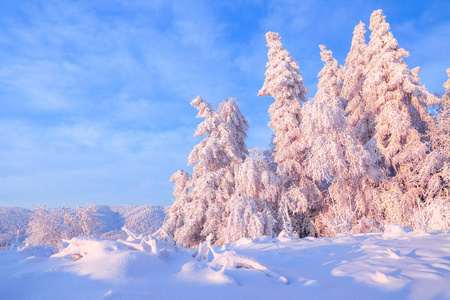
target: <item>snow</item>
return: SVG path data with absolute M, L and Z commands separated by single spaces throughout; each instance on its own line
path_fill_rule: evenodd
M 49 246 L 21 246 L 0 252 L 0 299 L 211 299 L 290 299 L 294 298 L 319 299 L 450 299 L 450 231 L 416 232 L 394 224 L 386 225 L 385 233 L 369 233 L 357 235 L 341 235 L 331 238 L 310 238 L 298 239 L 281 234 L 277 239 L 265 236 L 254 239 L 244 238 L 230 244 L 213 247 L 206 241 L 199 248 L 189 249 L 149 236 L 131 236 L 125 241 L 114 241 L 90 238 L 75 238 L 64 242 L 64 247 L 59 253 Z
M 97 212 L 97 216 L 100 220 L 102 228 L 99 233 L 101 238 L 114 240 L 120 238 L 126 238 L 127 234 L 121 228 L 125 226 L 134 232 L 141 234 L 150 234 L 155 232 L 160 228 L 170 207 L 165 207 L 153 205 L 136 206 L 136 205 L 111 206 L 103 205 L 95 205 Z M 34 213 L 27 209 L 16 207 L 0 207 L 0 250 L 10 249 L 11 244 L 20 243 L 28 237 L 27 230 L 30 220 Z M 68 212 L 76 213 L 75 209 Z M 40 231 L 43 228 L 39 227 Z

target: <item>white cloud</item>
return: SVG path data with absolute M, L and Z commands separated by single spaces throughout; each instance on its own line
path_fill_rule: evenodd
M 370 13 L 380 4 L 374 1 L 345 3 L 341 2 L 295 1 L 212 2 L 162 1 L 96 1 L 90 2 L 56 1 L 31 2 L 11 5 L 0 12 L 0 102 L 0 158 L 0 198 L 3 203 L 13 199 L 30 206 L 29 201 L 79 201 L 129 201 L 169 204 L 171 189 L 168 179 L 177 169 L 186 167 L 187 156 L 198 139 L 192 137 L 199 120 L 195 118 L 196 110 L 188 104 L 198 94 L 217 106 L 226 96 L 237 97 L 251 126 L 247 143 L 249 147 L 267 147 L 272 133 L 268 125 L 267 109 L 273 99 L 255 97 L 263 82 L 267 56 L 264 35 L 267 30 L 280 32 L 284 46 L 298 62 L 310 97 L 314 96 L 318 73 L 322 66 L 317 45 L 326 44 L 342 64 L 349 47 L 353 28 L 362 18 L 368 24 Z M 445 51 L 448 47 L 449 24 L 445 20 L 430 27 L 428 32 L 420 31 L 421 23 L 416 20 L 397 21 L 399 16 L 388 16 L 388 21 L 393 20 L 393 33 L 407 41 L 400 45 L 413 53 L 422 69 L 423 82 L 432 87 L 445 81 L 445 64 L 450 65 Z M 423 10 L 423 23 L 436 19 L 436 11 Z
M 52 128 L 44 128 L 35 125 L 17 122 L 0 122 L 0 132 L 2 136 L 0 154 L 2 158 L 0 162 L 0 198 L 4 204 L 15 200 L 15 205 L 29 206 L 33 203 L 47 202 L 73 205 L 80 201 L 94 202 L 111 201 L 110 203 L 122 204 L 127 202 L 142 201 L 142 203 L 169 204 L 171 186 L 168 181 L 172 173 L 186 165 L 186 158 L 195 141 L 192 137 L 193 128 L 178 128 L 168 131 L 157 132 L 117 130 L 108 125 L 89 122 L 84 122 Z

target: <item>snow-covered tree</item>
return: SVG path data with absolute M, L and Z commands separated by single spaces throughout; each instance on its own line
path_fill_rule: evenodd
M 273 145 L 273 161 L 278 165 L 277 170 L 280 180 L 280 208 L 284 217 L 286 231 L 292 230 L 292 222 L 300 223 L 292 220 L 293 214 L 306 211 L 308 201 L 315 202 L 317 193 L 309 179 L 304 176 L 302 168 L 302 163 L 305 158 L 305 153 L 301 146 L 302 133 L 301 128 L 301 119 L 302 103 L 306 102 L 307 90 L 303 83 L 303 79 L 298 66 L 287 50 L 283 49 L 279 35 L 270 31 L 266 34 L 267 46 L 269 46 L 267 67 L 264 84 L 257 96 L 271 96 L 276 100 L 269 108 L 270 121 L 269 126 L 274 130 Z
M 350 52 L 349 52 L 345 62 L 343 80 L 343 84 L 340 96 L 346 100 L 346 107 L 345 109 L 350 129 L 354 132 L 355 137 L 364 145 L 374 133 L 369 131 L 370 128 L 369 123 L 370 121 L 366 115 L 364 99 L 362 93 L 362 89 L 365 77 L 365 69 L 367 64 L 367 60 L 365 52 L 367 47 L 366 41 L 364 35 L 366 32 L 364 23 L 360 22 L 354 29 Z
M 431 151 L 425 155 L 423 159 L 419 161 L 413 170 L 408 183 L 409 190 L 407 194 L 408 198 L 417 199 L 417 204 L 412 213 L 414 213 L 415 224 L 418 228 L 426 230 L 447 229 L 450 223 L 450 96 L 450 79 L 444 85 L 446 92 L 441 99 L 437 116 L 429 122 L 429 130 L 428 134 L 431 142 Z M 450 77 L 450 68 L 446 71 Z
M 445 84 L 444 82 L 444 87 L 446 88 L 446 92 L 442 97 L 440 102 L 438 106 L 437 116 L 430 125 L 430 136 L 433 150 L 437 151 L 440 154 L 450 159 L 450 67 L 447 71 L 449 78 Z
M 349 128 L 344 112 L 345 99 L 339 97 L 340 91 L 338 72 L 339 68 L 337 61 L 332 57 L 332 52 L 328 50 L 321 44 L 321 59 L 325 64 L 319 75 L 318 91 L 313 99 L 304 105 L 302 128 L 304 135 L 303 146 L 307 151 L 308 155 L 305 161 L 305 168 L 317 185 L 321 185 L 328 191 L 325 195 L 326 205 L 321 207 L 320 211 L 326 211 L 329 207 L 329 214 L 325 213 L 321 215 L 329 233 L 337 233 L 334 228 L 330 228 L 331 224 L 335 224 L 337 219 L 345 217 L 346 222 L 355 221 L 357 217 L 362 218 L 366 213 L 369 199 L 365 198 L 365 193 L 370 191 L 371 187 L 367 177 L 376 175 L 376 171 L 372 170 L 372 163 L 367 154 Z M 323 228 L 317 220 L 316 225 L 316 230 L 323 234 Z M 344 226 L 349 228 L 352 224 L 348 223 Z M 355 212 L 359 213 L 353 218 Z
M 266 160 L 262 157 L 261 153 L 255 153 L 254 157 L 249 157 L 243 162 L 235 167 L 235 192 L 233 197 L 228 201 L 226 210 L 228 214 L 227 225 L 224 236 L 224 242 L 232 242 L 243 237 L 249 237 L 254 238 L 263 235 L 273 236 L 277 231 L 276 225 L 277 209 L 278 178 Z
M 176 200 L 174 206 L 179 207 L 183 204 L 177 204 L 178 201 L 185 201 L 185 207 L 171 211 L 166 220 L 168 231 L 173 234 L 175 242 L 189 247 L 196 246 L 210 234 L 214 235 L 212 242 L 214 243 L 223 236 L 227 216 L 225 206 L 234 193 L 234 167 L 243 161 L 247 153 L 245 141 L 248 124 L 238 107 L 237 99 L 229 98 L 219 106 L 219 114 L 215 111 L 213 106 L 205 101 L 200 96 L 190 103 L 199 110 L 197 117 L 206 119 L 198 125 L 195 136 L 206 136 L 201 142 L 195 146 L 189 156 L 189 165 L 194 165 L 192 177 L 187 185 L 187 178 L 181 179 L 180 186 L 181 191 Z M 179 214 L 185 214 L 179 221 Z
M 428 93 L 418 80 L 418 69 L 410 70 L 402 58 L 410 56 L 408 52 L 399 46 L 397 41 L 389 30 L 389 25 L 380 9 L 372 13 L 369 27 L 372 31 L 366 52 L 368 63 L 366 70 L 366 77 L 363 87 L 363 97 L 366 104 L 366 109 L 372 128 L 368 128 L 369 132 L 375 133 L 365 145 L 371 156 L 377 158 L 378 164 L 384 169 L 386 173 L 392 176 L 396 174 L 400 167 L 408 165 L 413 158 L 421 155 L 426 151 L 421 134 L 425 133 L 426 125 L 423 119 L 426 114 L 426 106 Z
M 303 79 L 298 66 L 287 50 L 283 49 L 279 35 L 277 33 L 267 32 L 266 37 L 269 49 L 268 54 L 267 70 L 265 73 L 266 78 L 262 87 L 257 96 L 272 96 L 276 101 L 269 107 L 269 113 L 271 120 L 268 125 L 274 130 L 274 161 L 281 166 L 279 172 L 293 181 L 301 172 L 301 164 L 304 154 L 299 146 L 301 135 L 300 125 L 301 121 L 301 103 L 306 101 L 305 95 L 308 91 L 303 84 Z
M 230 162 L 224 148 L 220 146 L 221 137 L 218 129 L 221 121 L 213 106 L 200 97 L 196 97 L 190 104 L 199 110 L 196 118 L 205 118 L 198 126 L 194 136 L 199 136 L 206 135 L 204 139 L 198 144 L 194 148 L 191 152 L 188 159 L 188 165 L 194 165 L 191 182 L 192 186 L 192 190 L 190 193 L 191 202 L 186 207 L 187 212 L 185 213 L 184 224 L 178 231 L 179 235 L 174 241 L 188 247 L 196 246 L 208 236 L 202 233 L 206 220 L 206 213 L 216 201 L 216 192 L 219 186 L 218 178 L 215 173 L 227 166 Z M 165 219 L 175 218 L 175 216 L 171 216 L 169 211 L 169 216 Z
M 179 234 L 177 230 L 183 227 L 185 221 L 187 209 L 190 204 L 191 200 L 189 196 L 190 180 L 191 179 L 190 175 L 183 170 L 179 170 L 170 177 L 170 182 L 175 184 L 174 189 L 173 195 L 175 196 L 175 200 L 168 213 L 162 227 L 168 234 L 178 240 L 180 239 Z
M 66 237 L 65 235 L 66 229 L 64 225 L 64 217 L 69 210 L 68 208 L 60 208 L 46 209 L 44 205 L 35 205 L 32 213 L 27 232 L 28 237 L 25 242 L 35 245 L 41 244 L 52 245 L 55 249 L 59 249 L 63 246 L 61 240 Z
M 75 212 L 75 218 L 76 222 L 74 225 L 79 228 L 79 233 L 75 235 L 68 237 L 71 238 L 76 236 L 95 237 L 99 237 L 100 231 L 104 228 L 104 224 L 99 217 L 101 216 L 98 213 L 98 206 L 93 204 L 82 206 L 78 206 Z
M 247 137 L 246 131 L 248 130 L 249 126 L 246 119 L 239 109 L 239 102 L 234 98 L 229 97 L 219 105 L 218 110 L 220 118 L 223 121 L 223 125 L 218 128 L 222 131 L 221 134 L 227 139 L 225 143 L 228 155 L 235 163 L 239 163 L 243 161 L 248 153 L 245 141 Z
M 224 236 L 224 232 L 229 214 L 226 209 L 227 203 L 235 193 L 235 183 L 234 168 L 244 160 L 248 152 L 245 142 L 247 135 L 248 125 L 247 121 L 239 109 L 237 100 L 229 97 L 219 105 L 218 109 L 220 120 L 218 131 L 220 138 L 221 136 L 219 147 L 223 149 L 228 163 L 223 167 L 213 172 L 212 176 L 216 181 L 217 187 L 215 191 L 215 200 L 209 202 L 209 206 L 206 214 L 206 218 L 202 234 L 207 237 L 211 232 L 214 236 L 212 242 L 214 243 Z
M 100 232 L 105 226 L 97 214 L 98 206 L 91 204 L 82 207 L 78 206 L 76 210 L 72 210 L 66 207 L 46 209 L 44 205 L 36 205 L 33 209 L 27 232 L 28 236 L 26 242 L 33 244 L 44 244 L 51 245 L 58 249 L 62 248 L 62 239 L 70 239 L 77 236 L 96 237 L 100 236 Z
M 367 132 L 375 133 L 364 145 L 371 157 L 375 158 L 380 169 L 391 178 L 382 183 L 383 191 L 379 199 L 384 207 L 383 213 L 385 220 L 392 221 L 405 225 L 413 226 L 413 215 L 418 205 L 427 201 L 429 188 L 434 185 L 433 178 L 442 163 L 438 156 L 432 153 L 427 141 L 427 135 L 428 127 L 431 117 L 426 111 L 427 105 L 434 102 L 436 98 L 429 94 L 421 83 L 418 75 L 420 68 L 409 69 L 403 58 L 409 56 L 408 52 L 399 47 L 398 43 L 389 30 L 389 26 L 381 10 L 373 11 L 370 21 L 371 36 L 365 53 L 368 62 L 365 73 L 365 78 L 363 86 L 363 96 L 369 127 Z

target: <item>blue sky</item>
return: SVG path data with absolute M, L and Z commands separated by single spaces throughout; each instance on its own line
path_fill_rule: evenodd
M 237 97 L 250 125 L 248 147 L 267 147 L 271 135 L 267 110 L 273 99 L 255 97 L 264 80 L 267 49 L 264 34 L 268 31 L 280 32 L 284 46 L 298 62 L 311 99 L 315 95 L 318 73 L 322 67 L 318 45 L 324 43 L 342 65 L 349 50 L 354 26 L 362 20 L 368 28 L 370 15 L 374 9 L 383 9 L 395 38 L 412 55 L 406 60 L 410 67 L 421 66 L 420 78 L 430 91 L 443 92 L 442 84 L 447 80 L 445 69 L 450 67 L 450 1 L 444 1 L 158 1 L 22 1 L 0 0 L 0 206 L 18 206 L 30 208 L 33 204 L 45 203 L 51 206 L 73 206 L 91 203 L 116 205 L 127 204 L 146 204 L 171 205 L 172 186 L 168 181 L 173 172 L 186 167 L 188 154 L 200 139 L 192 136 L 200 120 L 195 118 L 197 111 L 188 103 L 199 95 L 216 106 L 228 96 Z

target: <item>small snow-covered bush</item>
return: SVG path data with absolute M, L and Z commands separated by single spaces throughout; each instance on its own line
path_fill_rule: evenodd
M 30 244 L 37 245 L 41 244 L 44 245 L 52 245 L 55 249 L 59 249 L 63 246 L 61 241 L 64 237 L 66 230 L 64 222 L 65 213 L 70 209 L 66 208 L 60 208 L 46 209 L 44 205 L 35 205 L 27 231 L 28 237 L 25 242 Z
M 70 239 L 79 236 L 86 236 L 97 237 L 99 232 L 103 225 L 97 214 L 97 206 L 92 204 L 83 207 L 79 207 L 75 210 L 66 207 L 58 208 L 46 209 L 44 205 L 36 205 L 33 210 L 27 231 L 28 237 L 25 242 L 35 245 L 42 244 L 51 245 L 56 249 L 62 249 L 62 239 Z
M 425 231 L 440 230 L 445 230 L 450 229 L 450 204 L 442 199 L 433 199 L 422 207 L 415 211 L 415 217 L 416 229 Z
M 235 196 L 228 202 L 229 206 L 230 215 L 228 219 L 227 228 L 225 232 L 226 236 L 226 242 L 233 242 L 241 238 L 246 237 L 255 238 L 264 235 L 273 236 L 276 222 L 273 216 L 270 209 L 267 205 L 264 200 L 258 198 L 254 198 L 246 196 Z

